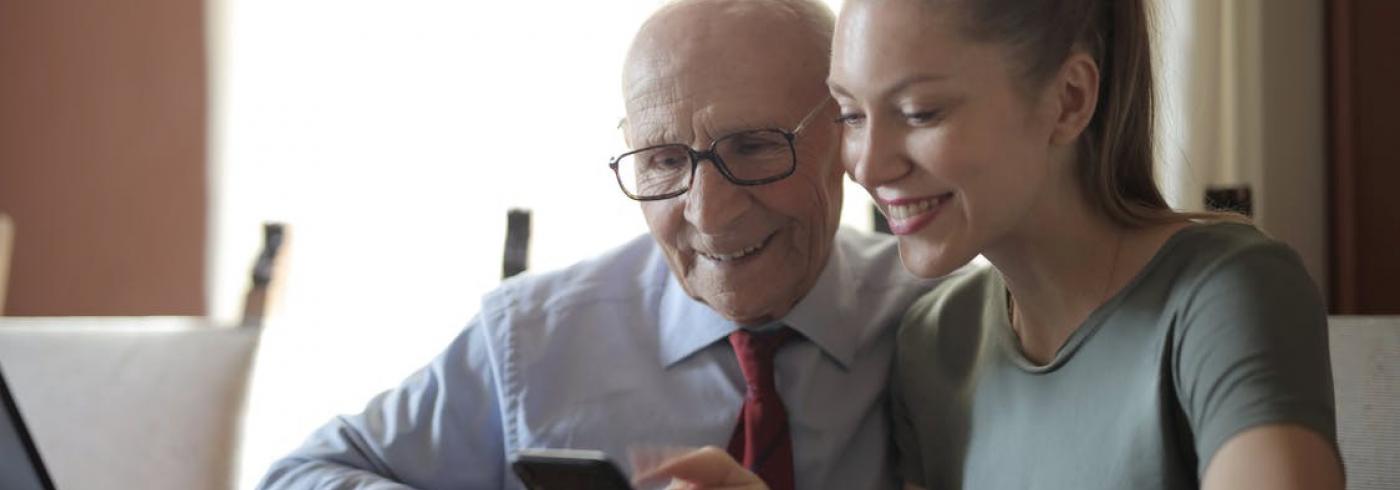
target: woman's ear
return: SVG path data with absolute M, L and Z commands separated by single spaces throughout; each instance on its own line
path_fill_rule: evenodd
M 1057 145 L 1069 145 L 1076 141 L 1091 122 L 1096 111 L 1100 86 L 1099 68 L 1094 60 L 1085 52 L 1075 52 L 1065 61 L 1056 77 L 1052 82 L 1052 88 L 1058 110 L 1055 127 L 1051 137 L 1051 143 Z

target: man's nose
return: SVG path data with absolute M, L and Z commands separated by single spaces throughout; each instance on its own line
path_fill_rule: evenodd
M 717 234 L 724 231 L 740 218 L 751 203 L 751 197 L 746 190 L 726 179 L 711 161 L 707 160 L 699 163 L 694 175 L 691 187 L 682 197 L 686 200 L 685 217 L 698 231 L 708 234 Z
M 867 125 L 858 135 L 848 136 L 845 150 L 846 154 L 847 170 L 854 181 L 869 189 L 895 181 L 909 172 L 912 164 L 906 156 L 896 134 L 887 128 L 875 125 L 874 121 L 869 121 Z

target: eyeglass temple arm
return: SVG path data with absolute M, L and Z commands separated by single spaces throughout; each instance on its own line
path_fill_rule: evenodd
M 832 100 L 832 96 L 828 95 L 801 120 L 793 131 L 794 134 L 801 132 L 812 119 Z

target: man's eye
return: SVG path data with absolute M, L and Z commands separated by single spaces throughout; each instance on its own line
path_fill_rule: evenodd
M 652 167 L 663 168 L 672 168 L 681 166 L 688 163 L 688 159 L 673 155 L 658 155 L 651 158 L 649 163 Z
M 744 142 L 736 148 L 742 154 L 751 154 L 772 151 L 779 146 L 771 142 L 761 141 L 755 142 Z
M 658 149 L 645 151 L 636 155 L 635 156 L 640 166 L 651 171 L 670 170 L 685 166 L 689 164 L 689 158 L 686 153 L 675 148 L 662 148 Z

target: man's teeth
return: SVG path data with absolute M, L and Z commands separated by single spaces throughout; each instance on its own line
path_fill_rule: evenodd
M 896 205 L 891 205 L 887 206 L 887 211 L 890 219 L 901 220 L 920 215 L 937 206 L 949 197 L 948 193 L 939 196 L 914 202 Z
M 700 252 L 702 255 L 712 260 L 719 261 L 721 262 L 735 260 L 750 255 L 763 248 L 764 242 L 759 243 L 741 250 L 733 254 L 712 254 Z

